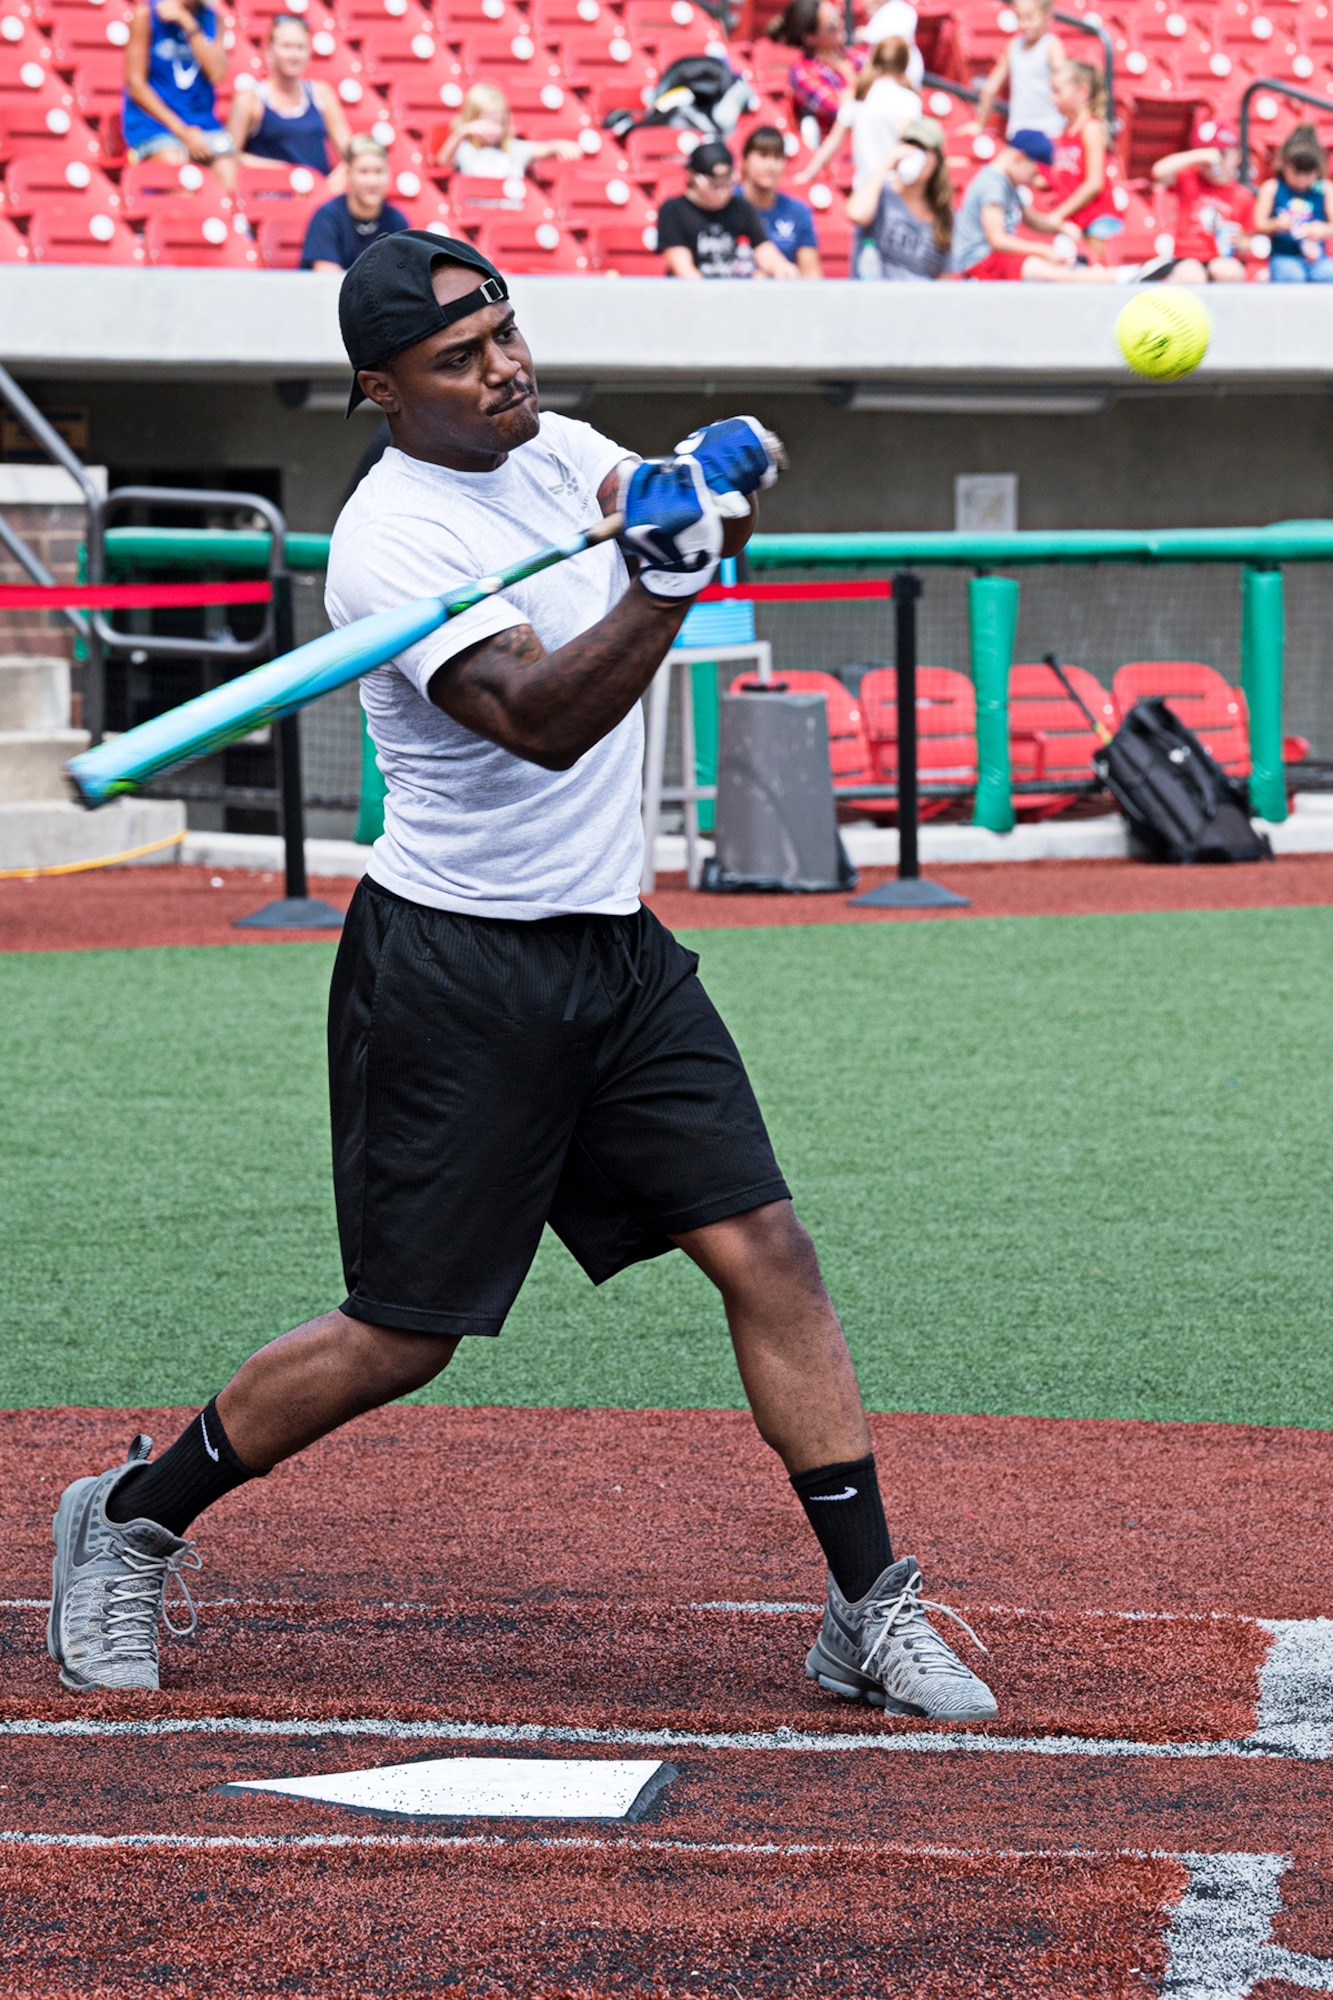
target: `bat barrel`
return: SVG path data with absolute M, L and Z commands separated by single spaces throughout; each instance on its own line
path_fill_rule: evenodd
M 378 667 L 437 628 L 449 613 L 444 599 L 434 598 L 414 602 L 367 618 L 316 639 L 72 759 L 66 769 L 81 801 L 91 808 L 138 789 L 165 770 L 209 754 Z

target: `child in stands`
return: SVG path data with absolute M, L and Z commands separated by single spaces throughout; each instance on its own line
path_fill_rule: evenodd
M 1107 174 L 1108 130 L 1105 120 L 1105 96 L 1102 75 L 1091 64 L 1069 60 L 1057 73 L 1054 85 L 1055 102 L 1067 120 L 1063 132 L 1055 139 L 1052 167 L 1046 178 L 1056 202 L 1045 211 L 1052 221 L 1073 223 L 1078 229 L 1090 261 L 1104 262 L 1106 242 L 1124 230 L 1113 200 Z
M 973 177 L 959 209 L 954 230 L 954 265 L 964 279 L 990 281 L 1068 282 L 1111 281 L 1114 274 L 1102 267 L 1077 266 L 1074 240 L 1077 227 L 1026 208 L 1019 192 L 1051 169 L 1054 149 L 1050 137 L 1043 132 L 1021 130 L 1013 134 L 994 162 Z M 1063 238 L 1063 243 L 1038 243 L 1018 237 L 1015 231 L 1023 224 L 1044 234 Z
M 1054 81 L 1065 60 L 1062 44 L 1050 28 L 1054 0 L 1017 0 L 1014 9 L 1018 30 L 982 85 L 977 104 L 976 128 L 984 131 L 996 99 L 1005 91 L 1008 103 L 1006 132 L 1011 142 L 1019 130 L 1038 130 L 1053 138 L 1063 130 L 1066 120 L 1055 102 Z
M 746 139 L 743 152 L 740 192 L 760 216 L 769 240 L 805 279 L 822 277 L 817 234 L 810 206 L 780 188 L 787 164 L 783 135 L 775 126 L 757 126 Z
M 1174 188 L 1179 202 L 1172 260 L 1152 270 L 1155 281 L 1170 278 L 1182 283 L 1243 282 L 1255 199 L 1238 180 L 1240 159 L 1239 134 L 1231 126 L 1209 120 L 1200 127 L 1201 146 L 1160 159 L 1152 168 L 1152 178 L 1157 185 Z
M 1276 176 L 1262 183 L 1252 224 L 1255 235 L 1267 235 L 1271 245 L 1269 268 L 1272 283 L 1333 283 L 1333 260 L 1328 247 L 1333 234 L 1333 211 L 1325 152 L 1312 125 L 1300 124 L 1288 136 L 1279 151 Z
M 794 178 L 798 185 L 814 179 L 840 150 L 849 131 L 852 139 L 854 185 L 883 170 L 898 144 L 905 126 L 922 114 L 922 99 L 906 82 L 911 51 L 905 40 L 894 36 L 877 44 L 855 83 L 844 95 L 835 125 L 804 168 Z
M 437 169 L 475 177 L 501 179 L 522 178 L 533 161 L 549 158 L 571 160 L 580 157 L 579 145 L 569 139 L 535 142 L 520 139 L 515 135 L 509 102 L 500 88 L 485 83 L 472 85 L 433 163 Z

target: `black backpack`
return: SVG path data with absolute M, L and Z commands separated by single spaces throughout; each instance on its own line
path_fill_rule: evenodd
M 1161 697 L 1137 702 L 1113 739 L 1093 755 L 1093 768 L 1115 798 L 1129 824 L 1131 852 L 1140 858 L 1176 863 L 1254 861 L 1273 858 L 1270 841 L 1251 826 L 1245 785 L 1228 776 Z

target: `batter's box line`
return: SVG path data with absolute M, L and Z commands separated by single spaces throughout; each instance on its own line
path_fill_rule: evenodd
M 337 1736 L 398 1741 L 546 1744 L 747 1752 L 1012 1755 L 1190 1760 L 1212 1758 L 1322 1761 L 1329 1753 L 1326 1747 L 1310 1750 L 1291 1740 L 1307 1729 L 1275 1733 L 1275 1740 L 1244 1739 L 1164 1742 L 1060 1736 L 1000 1737 L 958 1732 L 814 1734 L 781 1726 L 771 1731 L 729 1732 L 601 1728 L 529 1723 L 474 1723 L 444 1719 L 422 1721 L 380 1717 L 261 1718 L 238 1716 L 83 1719 L 6 1718 L 0 1721 L 0 1737 L 69 1739 L 142 1738 L 232 1734 L 274 1739 L 302 1736 Z

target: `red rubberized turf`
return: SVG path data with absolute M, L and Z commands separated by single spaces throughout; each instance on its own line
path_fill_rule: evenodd
M 1072 2000 L 1159 1990 L 1170 1911 L 1185 1887 L 1181 1853 L 1289 1854 L 1274 1941 L 1328 1959 L 1333 1945 L 1333 1764 L 1274 1755 L 1161 1755 L 1173 1740 L 1218 1749 L 1253 1729 L 1266 1619 L 1324 1612 L 1332 1457 L 1327 1434 L 1234 1427 L 894 1415 L 871 1419 L 898 1545 L 920 1556 L 930 1591 L 965 1610 L 987 1641 L 1002 1715 L 949 1750 L 935 1728 L 838 1704 L 803 1679 L 812 1613 L 742 1611 L 745 1602 L 813 1602 L 819 1575 L 801 1513 L 744 1412 L 398 1409 L 380 1411 L 222 1503 L 201 1524 L 201 1638 L 165 1647 L 161 1695 L 59 1695 L 43 1641 L 41 1597 L 53 1500 L 68 1477 L 114 1462 L 139 1424 L 166 1442 L 185 1412 L 25 1411 L 0 1416 L 0 1466 L 12 1525 L 0 1555 L 4 1722 L 131 1725 L 132 1736 L 6 1735 L 0 1800 L 0 1994 L 317 1995 L 716 1996 Z M 669 1756 L 680 1774 L 635 1827 L 387 1820 L 290 1799 L 217 1794 L 224 1781 L 486 1754 Z M 764 1748 L 708 1741 L 618 1750 L 610 1732 L 669 1725 L 694 1736 L 762 1730 Z M 1074 1757 L 983 1744 L 1059 1730 L 1104 1744 Z M 28 1846 L 69 1836 L 171 1838 L 171 1848 Z M 533 1721 L 595 1735 L 516 1744 L 505 1728 Z M 267 1715 L 290 1725 L 280 1736 L 237 1725 Z M 1152 1758 L 1116 1750 L 1116 1735 L 1158 1746 Z
M 836 922 L 879 923 L 1043 916 L 1322 905 L 1333 903 L 1333 855 L 1288 856 L 1266 865 L 1172 868 L 1127 861 L 1056 861 L 929 867 L 928 876 L 970 898 L 970 909 L 940 913 L 868 911 L 851 907 L 848 895 L 713 895 L 685 890 L 682 877 L 664 876 L 648 903 L 670 928 L 771 926 Z M 65 877 L 0 880 L 0 952 L 330 940 L 333 933 L 234 930 L 234 920 L 282 894 L 280 875 L 178 866 L 138 866 L 98 870 Z M 345 909 L 354 885 L 345 878 L 312 880 L 309 892 Z M 891 869 L 862 870 L 860 891 L 892 878 Z

